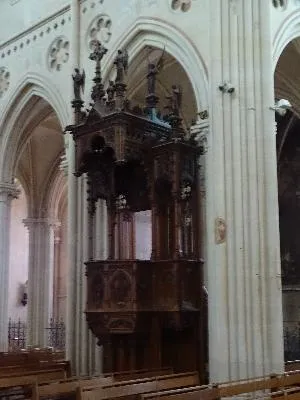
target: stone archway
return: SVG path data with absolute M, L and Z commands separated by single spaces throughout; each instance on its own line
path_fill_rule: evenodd
M 300 60 L 299 29 L 300 13 L 291 16 L 293 24 L 288 28 L 284 42 L 285 46 L 278 58 L 274 74 L 275 97 L 278 99 L 285 98 L 292 104 L 292 109 L 283 115 L 276 113 L 277 129 L 276 143 L 277 147 L 278 200 L 279 204 L 279 216 L 282 286 L 284 340 L 285 360 L 298 359 L 300 355 L 298 345 L 300 338 L 299 322 L 300 316 L 297 305 L 300 300 L 298 289 L 300 288 L 300 258 L 298 249 L 300 244 L 299 227 L 300 222 L 298 216 L 300 209 L 299 197 L 300 189 L 300 143 L 299 139 L 300 125 L 300 98 L 299 94 L 300 76 L 296 66 Z
M 13 182 L 15 177 L 19 178 L 25 190 L 28 202 L 28 210 L 27 215 L 23 222 L 28 229 L 29 238 L 28 279 L 28 327 L 27 344 L 42 346 L 46 346 L 48 334 L 46 328 L 52 315 L 53 291 L 54 237 L 54 232 L 57 222 L 51 213 L 49 202 L 52 190 L 54 190 L 56 176 L 61 173 L 59 168 L 64 150 L 64 143 L 61 124 L 53 108 L 47 100 L 47 95 L 52 100 L 57 98 L 57 94 L 47 93 L 47 87 L 36 86 L 31 82 L 27 82 L 21 93 L 11 104 L 11 109 L 8 109 L 2 127 L 2 163 L 0 173 L 4 182 Z M 61 109 L 60 118 L 62 118 L 63 109 Z

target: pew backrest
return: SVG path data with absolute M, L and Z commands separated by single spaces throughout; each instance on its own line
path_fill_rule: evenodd
M 199 378 L 198 373 L 194 372 L 192 373 L 172 374 L 170 375 L 160 376 L 152 378 L 148 378 L 118 382 L 112 385 L 106 385 L 101 388 L 80 388 L 77 392 L 77 399 L 89 400 L 117 398 L 138 395 L 145 393 L 156 392 L 173 388 L 178 388 L 190 386 L 194 386 L 199 384 Z
M 52 382 L 44 384 L 38 386 L 38 398 L 60 397 L 64 397 L 74 395 L 76 395 L 77 388 L 86 388 L 101 387 L 105 385 L 113 383 L 113 377 L 99 377 L 95 378 L 83 379 L 78 379 L 71 381 Z
M 165 367 L 167 368 L 150 369 L 146 369 L 127 371 L 116 372 L 112 374 L 115 380 L 116 381 L 120 381 L 131 380 L 135 379 L 151 377 L 167 375 L 175 373 L 171 367 Z
M 211 387 L 207 385 L 197 386 L 185 388 L 166 390 L 167 391 L 155 392 L 146 394 L 142 394 L 141 397 L 142 400 L 159 400 L 157 399 L 166 400 L 177 400 L 181 399 L 188 400 L 214 400 L 219 398 L 219 393 L 218 389 Z

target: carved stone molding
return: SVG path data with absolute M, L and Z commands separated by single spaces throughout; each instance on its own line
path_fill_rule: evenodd
M 192 0 L 172 0 L 171 3 L 171 8 L 176 11 L 178 10 L 179 11 L 186 12 L 190 9 L 192 4 Z
M 9 199 L 18 198 L 19 194 L 20 194 L 20 190 L 19 190 L 17 185 L 3 182 L 5 183 L 0 183 L 0 201 Z
M 203 154 L 207 153 L 208 149 L 208 143 L 207 138 L 209 133 L 209 129 L 208 112 L 206 111 L 202 111 L 204 112 L 199 113 L 200 117 L 200 121 L 199 119 L 195 124 L 191 126 L 190 130 L 190 134 L 194 137 L 198 144 L 201 148 L 201 153 Z M 202 114 L 202 119 L 201 117 Z
M 288 0 L 272 0 L 272 3 L 274 7 L 279 9 L 283 9 L 283 10 L 287 8 Z
M 6 67 L 1 67 L 0 70 L 0 98 L 2 98 L 8 89 L 10 82 L 10 74 Z
M 220 244 L 225 242 L 226 240 L 226 234 L 227 229 L 226 222 L 223 218 L 219 217 L 218 216 L 215 220 L 215 240 L 216 244 Z
M 54 31 L 63 26 L 71 21 L 71 16 L 66 14 L 58 14 L 57 18 L 55 18 L 50 21 L 46 20 L 38 29 L 33 30 L 29 29 L 16 38 L 16 40 L 9 41 L 0 46 L 1 50 L 1 57 L 2 59 L 13 56 L 17 53 L 24 50 L 26 47 L 35 46 L 38 41 L 43 39 L 45 36 L 50 34 Z
M 111 38 L 111 34 L 112 22 L 109 16 L 105 14 L 101 14 L 94 18 L 89 27 L 87 31 L 87 44 L 90 50 L 91 48 L 92 50 L 94 41 L 98 40 L 102 43 L 107 43 L 109 42 Z
M 63 65 L 63 64 L 68 63 L 67 62 L 69 58 L 69 50 L 70 44 L 66 37 L 62 36 L 55 39 L 50 46 L 48 53 L 48 59 L 49 69 L 52 70 L 60 71 Z

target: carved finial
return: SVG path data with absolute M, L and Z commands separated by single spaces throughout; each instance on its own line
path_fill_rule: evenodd
M 101 72 L 101 61 L 104 55 L 106 54 L 107 50 L 98 40 L 94 40 L 96 41 L 93 41 L 93 45 L 94 51 L 90 54 L 89 58 L 92 60 L 96 62 L 96 67 L 95 78 L 92 80 L 96 83 L 95 84 L 92 90 L 92 94 L 91 96 L 94 101 L 100 100 L 104 97 L 105 93 L 103 89 L 102 79 Z

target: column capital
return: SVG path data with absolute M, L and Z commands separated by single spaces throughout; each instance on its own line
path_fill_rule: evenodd
M 60 165 L 59 166 L 60 170 L 62 170 L 67 177 L 68 171 L 68 167 L 69 163 L 68 162 L 68 158 L 67 154 L 68 150 L 69 149 L 65 148 L 65 152 L 61 157 Z
M 195 138 L 196 141 L 201 148 L 202 149 L 201 153 L 204 154 L 208 151 L 208 139 L 207 139 L 209 132 L 209 123 L 208 114 L 206 114 L 207 118 L 203 119 L 199 118 L 196 122 L 195 124 L 190 127 L 190 132 L 191 136 Z
M 18 198 L 19 194 L 20 194 L 20 190 L 17 186 L 16 184 L 4 182 L 0 182 L 0 201 L 6 201 L 10 199 L 17 198 Z
M 23 224 L 28 228 L 39 225 L 48 225 L 49 227 L 53 227 L 54 230 L 60 227 L 61 225 L 61 223 L 57 220 L 49 218 L 27 218 L 22 220 Z

